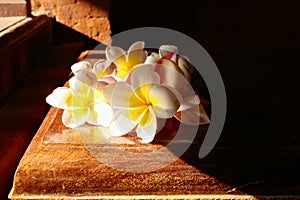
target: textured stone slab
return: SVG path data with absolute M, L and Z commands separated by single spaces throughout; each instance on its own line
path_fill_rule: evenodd
M 230 186 L 206 174 L 185 162 L 176 156 L 162 144 L 139 144 L 131 134 L 125 137 L 116 137 L 112 138 L 106 137 L 104 131 L 100 131 L 100 136 L 97 127 L 85 126 L 75 130 L 65 128 L 61 122 L 61 117 L 62 111 L 55 108 L 51 108 L 42 125 L 28 148 L 19 165 L 15 175 L 14 184 L 9 198 L 16 199 L 51 199 L 55 198 L 64 199 L 81 198 L 79 199 L 118 198 L 169 198 L 174 197 L 193 198 L 208 197 L 209 195 L 226 194 L 226 191 L 230 190 Z M 238 190 L 232 194 L 242 194 Z

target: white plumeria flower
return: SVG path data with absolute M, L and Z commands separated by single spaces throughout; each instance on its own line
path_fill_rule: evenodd
M 112 107 L 118 109 L 116 113 L 115 118 L 110 127 L 112 136 L 120 136 L 125 134 L 136 128 L 136 132 L 138 137 L 142 138 L 142 143 L 147 143 L 152 141 L 157 131 L 157 118 L 167 119 L 172 117 L 177 111 L 180 105 L 176 96 L 171 89 L 163 85 L 159 84 L 160 78 L 158 74 L 153 71 L 153 65 L 143 65 L 135 68 L 131 73 L 129 79 L 130 84 L 126 82 L 119 82 L 115 84 L 112 84 L 104 88 L 104 93 L 111 103 Z
M 128 74 L 133 69 L 135 65 L 144 63 L 144 60 L 145 62 L 147 56 L 147 52 L 145 51 L 144 50 L 144 42 L 138 41 L 131 45 L 127 53 L 121 48 L 119 47 L 114 46 L 108 47 L 106 49 L 106 56 L 108 61 L 112 62 L 116 65 L 117 69 L 117 76 L 122 79 L 125 79 Z
M 200 109 L 200 100 L 184 76 L 174 69 L 167 66 L 155 64 L 143 64 L 135 67 L 129 75 L 127 82 L 121 82 L 104 87 L 104 95 L 111 104 L 113 108 L 117 109 L 115 116 L 115 118 L 110 127 L 112 135 L 119 136 L 126 134 L 136 127 L 137 136 L 141 138 L 143 143 L 152 141 L 157 131 L 157 118 L 165 119 L 174 117 L 178 119 L 180 122 L 191 125 L 196 125 L 208 123 L 208 117 L 203 109 Z
M 102 88 L 108 84 L 108 83 L 101 81 L 102 82 L 97 81 L 95 74 L 86 70 L 81 70 L 76 76 L 71 78 L 69 81 L 70 88 L 66 87 L 60 87 L 56 89 L 46 98 L 46 102 L 52 106 L 59 108 L 64 110 L 62 117 L 62 121 L 65 126 L 70 128 L 74 128 L 80 126 L 86 122 L 93 125 L 100 125 L 108 127 L 113 117 L 113 112 L 111 106 L 107 102 L 104 97 L 102 93 Z

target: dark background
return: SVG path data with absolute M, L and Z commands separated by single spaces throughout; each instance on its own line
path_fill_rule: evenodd
M 299 144 L 299 132 L 298 123 L 299 109 L 297 105 L 300 99 L 299 87 L 300 83 L 298 63 L 300 43 L 300 1 L 248 1 L 230 0 L 226 1 L 204 0 L 198 1 L 186 0 L 179 3 L 168 1 L 150 1 L 146 2 L 136 1 L 120 1 L 112 0 L 110 17 L 113 35 L 129 29 L 147 26 L 155 26 L 173 29 L 181 32 L 193 38 L 205 48 L 217 65 L 225 83 L 228 101 L 228 114 L 223 137 L 225 141 L 228 135 L 235 136 L 229 140 L 237 140 L 245 145 L 256 144 Z
M 226 122 L 221 137 L 213 151 L 205 159 L 197 159 L 196 152 L 192 160 L 189 152 L 183 158 L 206 172 L 251 194 L 263 195 L 268 194 L 276 195 L 287 194 L 300 194 L 299 171 L 300 139 L 299 126 L 300 78 L 299 59 L 300 51 L 300 1 L 269 1 L 228 0 L 224 1 L 208 0 L 188 0 L 176 2 L 172 1 L 122 1 L 112 0 L 110 17 L 113 34 L 134 28 L 149 26 L 162 27 L 179 31 L 193 38 L 206 49 L 218 67 L 223 78 L 227 93 L 228 107 Z

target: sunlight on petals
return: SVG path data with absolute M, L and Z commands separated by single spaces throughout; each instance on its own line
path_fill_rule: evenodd
M 107 59 L 115 64 L 117 68 L 117 76 L 121 78 L 121 79 L 126 78 L 129 72 L 133 69 L 135 65 L 139 64 L 144 63 L 147 57 L 147 52 L 143 50 L 144 48 L 144 42 L 139 41 L 131 45 L 127 53 L 122 49 L 118 47 L 114 47 L 114 46 L 106 48 L 106 55 Z
M 100 125 L 106 127 L 108 127 L 110 124 L 113 118 L 113 111 L 111 107 L 111 106 L 106 103 L 102 102 L 99 103 L 94 105 L 94 113 L 96 113 L 97 114 L 96 123 L 95 125 Z
M 73 96 L 72 92 L 69 88 L 65 87 L 60 87 L 56 89 L 46 98 L 46 102 L 51 105 L 51 106 L 56 107 L 60 109 L 74 109 L 73 104 Z
M 115 116 L 115 119 L 111 124 L 109 128 L 110 128 L 111 134 L 113 136 L 119 136 L 124 135 L 131 131 L 136 127 L 136 123 L 133 122 L 129 116 L 127 111 L 125 110 L 120 110 L 122 111 L 118 111 Z
M 55 90 L 46 98 L 46 102 L 53 106 L 61 109 L 65 109 L 62 118 L 63 124 L 67 127 L 73 128 L 80 126 L 86 122 L 93 125 L 100 125 L 108 127 L 113 117 L 113 113 L 112 109 L 103 96 L 102 89 L 107 83 L 103 82 L 98 82 L 96 76 L 91 72 L 86 70 L 82 70 L 74 77 L 72 77 L 69 81 L 70 88 L 62 87 Z
M 115 66 L 114 64 L 113 64 L 109 61 L 104 60 L 100 60 L 94 64 L 92 71 L 96 76 L 98 80 L 103 78 L 107 76 L 113 75 L 116 67 Z
M 171 45 L 161 45 L 157 53 L 153 52 L 148 56 L 148 51 L 144 50 L 145 46 L 145 42 L 139 41 L 132 44 L 127 51 L 115 46 L 108 46 L 105 51 L 106 59 L 101 59 L 96 62 L 81 61 L 72 65 L 71 69 L 74 75 L 68 82 L 69 87 L 60 87 L 56 89 L 46 98 L 46 102 L 51 105 L 60 109 L 64 109 L 62 117 L 62 121 L 65 126 L 70 128 L 83 127 L 92 127 L 91 131 L 96 132 L 88 135 L 87 130 L 82 131 L 83 138 L 90 139 L 99 143 L 108 142 L 112 136 L 121 136 L 134 131 L 141 140 L 141 143 L 148 143 L 152 142 L 157 132 L 164 128 L 167 119 L 175 118 L 184 124 L 193 125 L 202 125 L 210 123 L 210 119 L 200 101 L 200 97 L 195 92 L 193 88 L 190 84 L 194 68 L 187 58 L 178 54 L 178 47 Z M 103 134 L 101 129 L 93 129 L 98 126 L 105 128 Z
M 80 126 L 85 123 L 88 119 L 90 114 L 90 110 L 88 109 L 80 109 L 78 110 L 64 110 L 62 117 L 62 121 L 65 126 L 70 128 L 74 128 Z
M 71 68 L 72 72 L 76 75 L 82 70 L 86 70 L 91 71 L 92 69 L 92 64 L 91 66 L 90 62 L 86 61 L 82 61 L 78 62 L 72 65 Z
M 111 84 L 103 88 L 103 94 L 106 100 L 115 108 L 121 109 L 125 109 L 128 108 L 129 104 L 129 99 L 132 93 L 132 88 L 127 83 L 123 82 L 117 82 L 119 83 Z

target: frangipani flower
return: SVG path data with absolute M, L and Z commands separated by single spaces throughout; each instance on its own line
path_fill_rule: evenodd
M 104 95 L 114 108 L 118 110 L 115 115 L 115 119 L 111 125 L 111 134 L 118 136 L 123 135 L 131 131 L 136 127 L 136 132 L 138 137 L 142 138 L 142 142 L 151 142 L 156 134 L 157 128 L 157 119 L 165 119 L 174 117 L 185 124 L 196 125 L 203 123 L 208 123 L 202 119 L 208 119 L 207 114 L 200 109 L 200 100 L 184 76 L 174 69 L 167 66 L 156 64 L 143 64 L 135 67 L 129 75 L 126 82 L 121 82 L 104 87 Z
M 113 47 L 107 47 L 106 50 L 106 56 L 109 61 L 114 63 L 116 65 L 117 69 L 117 73 L 116 75 L 123 80 L 134 67 L 135 65 L 144 63 L 144 60 L 145 62 L 147 56 L 147 52 L 143 50 L 144 48 L 144 42 L 139 41 L 131 45 L 127 53 L 122 49 L 119 47 L 111 46 Z
M 74 128 L 80 126 L 86 122 L 90 124 L 95 125 L 109 126 L 110 123 L 113 117 L 113 113 L 112 109 L 108 103 L 106 102 L 101 90 L 107 83 L 102 81 L 100 82 L 97 81 L 97 77 L 93 73 L 86 70 L 81 70 L 76 76 L 71 78 L 69 81 L 70 88 L 66 87 L 60 87 L 56 89 L 46 98 L 46 102 L 52 106 L 59 108 L 64 110 L 62 117 L 62 121 L 65 126 L 70 128 Z
M 135 68 L 131 73 L 129 79 L 130 84 L 127 82 L 120 82 L 108 86 L 104 88 L 104 93 L 107 99 L 109 99 L 113 107 L 118 109 L 115 118 L 110 127 L 112 135 L 118 136 L 126 134 L 136 127 L 137 136 L 141 138 L 143 143 L 147 143 L 152 141 L 157 131 L 157 118 L 167 119 L 172 117 L 177 111 L 180 105 L 176 96 L 171 89 L 163 85 L 159 84 L 160 78 L 158 74 L 153 71 L 153 65 L 143 65 Z

